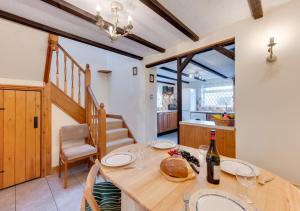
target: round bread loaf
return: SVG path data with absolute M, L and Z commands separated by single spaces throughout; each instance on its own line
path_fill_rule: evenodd
M 187 164 L 185 160 L 181 158 L 172 157 L 168 157 L 161 162 L 160 167 L 161 171 L 168 175 L 172 177 L 180 178 L 184 178 L 188 177 L 188 169 Z

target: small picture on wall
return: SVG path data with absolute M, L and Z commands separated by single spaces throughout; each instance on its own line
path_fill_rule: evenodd
M 136 66 L 132 68 L 133 72 L 133 76 L 136 76 L 138 74 L 138 70 Z
M 154 83 L 154 76 L 155 75 L 151 74 L 149 76 L 149 81 L 150 83 Z

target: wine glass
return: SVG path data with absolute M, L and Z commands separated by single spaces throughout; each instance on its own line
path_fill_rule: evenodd
M 138 163 L 137 168 L 140 170 L 144 169 L 144 166 L 146 154 L 146 148 L 142 145 L 140 146 L 138 146 L 137 153 L 137 157 Z
M 204 165 L 206 161 L 206 157 L 208 149 L 208 146 L 206 145 L 200 145 L 199 148 L 199 159 L 201 164 Z
M 253 168 L 249 166 L 246 167 L 244 166 L 236 169 L 236 177 L 238 182 L 244 187 L 245 187 L 245 193 L 240 195 L 245 199 L 246 202 L 250 204 L 253 203 L 251 199 L 249 197 L 249 189 L 254 186 L 256 185 L 256 174 Z

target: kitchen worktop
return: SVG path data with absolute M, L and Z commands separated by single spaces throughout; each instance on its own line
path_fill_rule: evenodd
M 182 121 L 181 120 L 180 125 L 186 125 L 197 126 L 209 128 L 213 129 L 230 130 L 234 130 L 235 128 L 231 126 L 220 126 L 216 125 L 214 121 L 209 121 L 193 120 L 185 120 L 187 121 Z
M 193 111 L 189 111 L 192 113 L 200 113 L 215 114 L 223 114 L 224 112 L 225 111 L 212 111 L 200 110 L 197 110 Z M 228 114 L 234 114 L 234 112 L 226 112 Z
M 162 111 L 157 111 L 157 113 L 162 113 L 173 112 L 177 112 L 177 110 L 160 110 Z

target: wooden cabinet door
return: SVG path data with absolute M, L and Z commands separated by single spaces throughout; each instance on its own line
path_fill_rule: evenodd
M 3 125 L 0 129 L 0 150 L 2 150 L 0 154 L 0 180 L 0 188 L 8 187 L 40 176 L 40 155 L 41 133 L 40 129 L 41 115 L 41 93 L 37 91 L 26 91 L 4 90 L 0 90 L 0 108 L 4 108 L 0 110 L 0 126 Z

